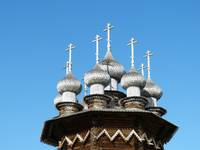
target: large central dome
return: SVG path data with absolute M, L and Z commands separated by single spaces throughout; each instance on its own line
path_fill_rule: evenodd
M 109 72 L 107 73 L 111 76 L 110 77 L 115 79 L 119 82 L 120 82 L 122 75 L 125 73 L 124 68 L 124 67 L 113 58 L 111 51 L 107 51 L 107 52 L 104 59 L 100 64 L 101 65 L 99 65 L 101 69 L 107 72 Z

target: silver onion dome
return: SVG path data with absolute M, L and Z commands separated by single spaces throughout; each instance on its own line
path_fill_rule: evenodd
M 108 72 L 108 75 L 109 73 L 110 77 L 115 79 L 119 82 L 120 82 L 122 75 L 125 73 L 124 68 L 124 67 L 115 60 L 112 55 L 111 51 L 107 51 L 107 52 L 104 59 L 100 64 L 100 68 L 105 71 Z
M 132 68 L 129 72 L 123 75 L 121 79 L 121 84 L 124 89 L 128 89 L 126 88 L 133 86 L 141 88 L 141 89 L 145 87 L 146 82 L 143 76 L 137 72 L 135 68 Z
M 146 85 L 143 90 L 142 93 L 143 96 L 149 97 L 153 97 L 157 99 L 157 100 L 160 99 L 163 93 L 161 88 L 157 85 L 150 79 L 147 79 L 146 84 Z
M 61 95 L 57 95 L 54 100 L 54 103 L 55 107 L 58 103 L 62 102 L 62 96 Z
M 105 86 L 107 86 L 109 84 L 110 80 L 110 75 L 108 73 L 101 69 L 99 64 L 96 64 L 93 69 L 85 74 L 84 78 L 84 82 L 89 86 L 93 84 L 101 84 Z
M 80 92 L 81 92 L 82 88 L 81 82 L 75 78 L 71 72 L 69 72 L 66 77 L 62 80 L 59 81 L 57 85 L 57 91 L 61 94 L 68 91 L 68 92 L 72 92 L 76 93 L 77 96 Z

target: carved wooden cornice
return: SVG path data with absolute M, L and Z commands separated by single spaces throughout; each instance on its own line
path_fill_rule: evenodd
M 65 143 L 69 146 L 71 147 L 75 146 L 75 143 L 78 142 L 84 144 L 89 137 L 92 136 L 97 140 L 104 136 L 108 137 L 111 143 L 112 142 L 119 136 L 127 143 L 133 136 L 136 137 L 136 138 L 140 143 L 145 142 L 149 145 L 151 145 L 155 147 L 155 149 L 161 149 L 162 144 L 163 145 L 160 141 L 158 142 L 156 142 L 154 138 L 149 137 L 148 138 L 146 133 L 144 133 L 141 135 L 138 134 L 134 129 L 130 130 L 128 135 L 126 136 L 121 129 L 118 129 L 113 135 L 109 134 L 108 130 L 106 129 L 104 129 L 96 135 L 92 132 L 90 130 L 84 135 L 86 136 L 82 136 L 78 133 L 75 135 L 73 139 L 72 140 L 69 136 L 65 136 L 59 143 L 59 144 L 58 148 L 62 148 Z

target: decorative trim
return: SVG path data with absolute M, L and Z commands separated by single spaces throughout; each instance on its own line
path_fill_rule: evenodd
M 84 143 L 86 141 L 90 134 L 90 131 L 88 131 L 85 136 L 84 138 L 79 134 L 77 133 L 73 140 L 72 141 L 69 137 L 65 136 L 65 138 L 60 142 L 59 143 L 58 149 L 59 148 L 61 148 L 66 141 L 68 145 L 73 146 L 78 139 L 80 141 L 78 142 Z
M 86 135 L 83 137 L 79 134 L 77 133 L 72 141 L 69 137 L 65 136 L 65 137 L 61 142 L 60 140 L 58 148 L 61 148 L 66 141 L 68 145 L 72 147 L 73 147 L 73 146 L 77 141 L 81 143 L 85 143 L 88 138 L 90 135 L 91 134 L 93 135 L 96 140 L 98 140 L 104 135 L 105 135 L 109 138 L 110 142 L 113 142 L 119 134 L 119 137 L 120 135 L 122 139 L 126 142 L 128 142 L 131 138 L 131 137 L 135 136 L 136 137 L 138 141 L 142 143 L 142 142 L 146 141 L 148 145 L 152 145 L 153 146 L 157 149 L 161 149 L 161 145 L 162 145 L 159 141 L 157 144 L 153 138 L 148 138 L 146 133 L 143 133 L 140 137 L 133 128 L 132 130 L 131 130 L 128 136 L 125 136 L 121 130 L 119 129 L 112 135 L 110 135 L 106 129 L 104 129 L 97 135 L 95 135 L 90 132 L 92 131 L 87 131 Z
M 100 132 L 98 136 L 96 136 L 96 139 L 99 140 L 102 135 L 103 137 L 103 133 L 104 134 L 108 137 L 111 142 L 114 141 L 117 136 L 120 135 L 125 142 L 129 141 L 132 136 L 135 135 L 135 136 L 141 143 L 143 140 L 143 139 L 139 137 L 137 133 L 136 133 L 134 129 L 131 131 L 127 137 L 126 138 L 120 129 L 119 129 L 111 136 L 106 129 L 102 129 L 104 130 Z

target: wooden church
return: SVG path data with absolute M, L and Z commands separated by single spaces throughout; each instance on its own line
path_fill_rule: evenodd
M 142 63 L 140 74 L 135 67 L 134 60 L 134 46 L 137 41 L 131 37 L 129 44 L 131 48 L 131 66 L 130 70 L 126 72 L 121 64 L 113 58 L 111 50 L 110 37 L 110 33 L 113 26 L 108 23 L 104 31 L 107 33 L 107 53 L 102 61 L 99 60 L 99 43 L 101 39 L 99 35 L 96 35 L 94 42 L 96 43 L 96 63 L 92 69 L 84 75 L 84 87 L 85 95 L 83 98 L 82 104 L 78 103 L 77 96 L 82 91 L 82 86 L 80 81 L 76 79 L 72 72 L 72 49 L 76 47 L 70 43 L 67 49 L 69 56 L 68 60 L 66 63 L 66 75 L 64 79 L 59 81 L 57 85 L 58 94 L 55 98 L 54 103 L 59 112 L 59 115 L 45 122 L 41 137 L 41 141 L 47 144 L 57 147 L 58 150 L 164 150 L 164 146 L 173 136 L 177 129 L 175 125 L 162 118 L 166 111 L 164 108 L 157 106 L 157 101 L 162 97 L 162 89 L 150 78 L 150 56 L 153 54 L 148 50 L 146 53 L 148 74 L 146 80 L 144 76 L 144 66 Z M 126 93 L 118 90 L 119 83 Z

